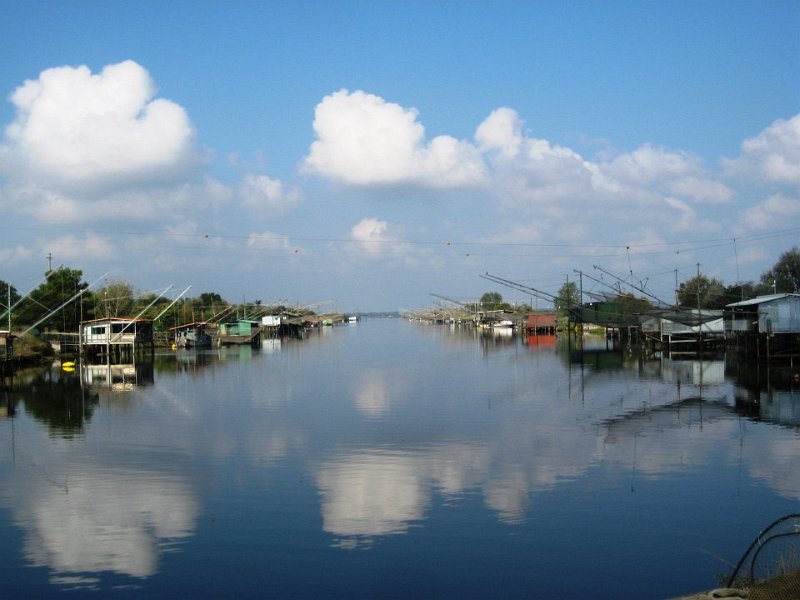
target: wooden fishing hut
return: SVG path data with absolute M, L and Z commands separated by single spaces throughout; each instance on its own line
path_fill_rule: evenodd
M 176 347 L 181 349 L 208 348 L 212 347 L 212 337 L 209 331 L 209 324 L 206 322 L 193 322 L 171 328 L 174 338 L 174 343 Z
M 280 329 L 286 317 L 279 315 L 265 315 L 261 317 L 260 328 L 271 337 L 276 337 L 279 335 Z
M 16 337 L 8 331 L 0 331 L 0 364 L 4 364 L 13 360 L 13 342 Z
M 126 318 L 114 317 L 82 322 L 80 326 L 80 345 L 81 353 L 92 356 L 103 354 L 109 359 L 119 360 L 124 356 L 133 356 L 144 351 L 148 351 L 152 354 L 154 350 L 153 321 L 149 319 Z
M 752 299 L 726 305 L 723 316 L 726 340 L 728 346 L 736 349 L 740 354 L 757 356 L 759 360 L 787 360 L 793 365 L 800 361 L 800 293 L 783 293 L 761 296 Z
M 13 342 L 16 337 L 8 331 L 0 331 L 0 389 L 4 389 L 8 385 L 13 376 Z
M 314 314 L 303 317 L 302 324 L 304 327 L 313 329 L 323 327 L 333 326 L 334 323 L 341 323 L 343 320 L 343 315 L 336 313 L 326 313 L 324 314 Z
M 219 344 L 224 346 L 231 345 L 246 345 L 259 346 L 261 338 L 261 330 L 259 321 L 241 319 L 235 322 L 223 323 L 219 324 Z
M 548 311 L 546 312 L 542 312 L 532 313 L 527 316 L 525 327 L 527 334 L 555 334 L 557 325 L 556 313 L 552 311 Z
M 288 317 L 283 319 L 279 330 L 279 335 L 284 336 L 300 338 L 304 337 L 306 332 L 305 317 Z
M 686 309 L 682 310 L 670 309 L 653 309 L 652 316 L 642 319 L 642 331 L 646 340 L 655 347 L 666 349 L 672 352 L 689 352 L 694 353 L 721 346 L 724 340 L 723 311 L 706 309 Z

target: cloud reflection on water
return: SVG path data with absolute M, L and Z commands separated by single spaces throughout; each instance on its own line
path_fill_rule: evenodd
M 316 468 L 316 479 L 322 502 L 323 529 L 339 538 L 339 546 L 354 547 L 374 537 L 404 533 L 425 519 L 437 493 L 454 496 L 477 491 L 499 520 L 511 526 L 525 521 L 534 495 L 556 488 L 560 483 L 582 477 L 589 469 L 600 468 L 610 473 L 628 472 L 642 479 L 655 479 L 715 462 L 722 452 L 728 463 L 742 459 L 740 441 L 745 427 L 728 398 L 722 362 L 708 362 L 702 366 L 694 362 L 665 364 L 661 375 L 664 385 L 652 381 L 643 387 L 634 379 L 621 387 L 596 372 L 579 405 L 566 400 L 551 402 L 545 389 L 541 395 L 503 398 L 510 405 L 490 436 L 481 441 L 445 440 L 406 447 L 392 445 L 390 452 L 379 444 L 342 450 Z M 795 490 L 793 495 L 800 498 L 800 468 L 774 469 L 798 454 L 794 441 L 748 436 L 747 462 L 753 475 L 769 483 L 775 491 Z M 373 368 L 353 397 L 357 411 L 368 417 L 385 414 L 390 403 L 384 382 L 391 379 L 391 372 Z M 705 399 L 687 397 L 699 389 L 705 389 Z
M 142 580 L 158 573 L 160 557 L 170 543 L 193 536 L 204 497 L 190 472 L 166 467 L 173 458 L 197 468 L 216 490 L 220 481 L 233 482 L 224 494 L 260 507 L 253 523 L 273 531 L 275 514 L 266 509 L 271 502 L 282 513 L 304 489 L 302 480 L 308 473 L 315 490 L 311 528 L 330 542 L 340 548 L 367 548 L 381 537 L 403 535 L 425 526 L 439 505 L 454 509 L 474 499 L 485 508 L 472 518 L 494 520 L 515 528 L 532 519 L 539 497 L 583 476 L 619 489 L 718 464 L 742 464 L 742 470 L 788 498 L 800 499 L 800 471 L 795 433 L 737 415 L 721 365 L 666 364 L 632 368 L 622 365 L 569 370 L 554 351 L 532 356 L 514 347 L 508 352 L 467 354 L 441 364 L 438 356 L 385 364 L 369 355 L 355 368 L 342 368 L 342 353 L 328 363 L 275 354 L 189 374 L 160 375 L 155 384 L 123 403 L 101 402 L 84 439 L 76 443 L 48 437 L 39 429 L 24 449 L 39 467 L 1 471 L 0 503 L 9 506 L 15 524 L 24 531 L 24 556 L 31 565 L 52 569 L 51 580 L 66 589 L 85 589 L 98 585 L 92 574 L 113 573 Z M 104 448 L 103 455 L 90 455 L 89 449 Z M 346 373 L 339 379 L 325 368 Z
M 380 417 L 387 413 L 390 407 L 390 399 L 386 384 L 381 373 L 373 369 L 364 373 L 360 386 L 356 393 L 355 403 L 359 412 L 365 415 L 375 417 Z
M 158 571 L 158 556 L 164 543 L 192 536 L 199 510 L 198 505 L 188 485 L 177 476 L 94 467 L 87 469 L 78 468 L 73 473 L 68 469 L 63 475 L 63 485 L 57 485 L 47 479 L 31 477 L 19 483 L 22 487 L 15 495 L 21 500 L 13 504 L 14 520 L 25 531 L 24 554 L 33 566 L 47 567 L 58 574 L 112 572 L 138 578 L 150 577 Z
M 413 458 L 409 455 L 374 452 L 341 456 L 335 461 L 325 464 L 316 475 L 317 484 L 323 498 L 322 514 L 324 530 L 338 536 L 374 536 L 404 533 L 412 522 L 422 518 L 428 499 L 424 483 Z
M 378 536 L 404 533 L 415 523 L 425 518 L 426 509 L 430 506 L 434 490 L 449 496 L 456 496 L 473 487 L 486 477 L 489 467 L 487 449 L 479 445 L 451 444 L 418 451 L 388 450 L 368 448 L 341 454 L 322 464 L 315 475 L 322 500 L 323 530 L 341 538 L 356 538 L 362 541 Z

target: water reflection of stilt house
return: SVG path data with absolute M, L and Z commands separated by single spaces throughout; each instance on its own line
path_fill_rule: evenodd
M 8 389 L 0 388 L 0 419 L 12 419 L 15 415 L 15 400 L 12 392 Z
M 80 342 L 81 352 L 91 356 L 104 355 L 115 361 L 120 361 L 123 357 L 132 356 L 146 352 L 152 353 L 154 349 L 153 338 L 153 321 L 148 319 L 124 318 L 117 317 L 99 319 L 80 323 Z
M 81 375 L 82 383 L 99 393 L 105 388 L 113 392 L 132 391 L 148 385 L 152 385 L 154 381 L 154 364 L 149 359 L 134 363 L 105 363 L 97 364 L 85 363 L 81 365 Z

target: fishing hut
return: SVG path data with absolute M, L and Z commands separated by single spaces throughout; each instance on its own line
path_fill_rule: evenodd
M 529 347 L 555 347 L 557 339 L 556 337 L 557 327 L 557 314 L 553 311 L 538 311 L 527 315 L 524 326 L 526 335 L 525 342 Z
M 666 310 L 653 309 L 652 315 L 642 319 L 642 331 L 646 342 L 655 349 L 667 350 L 672 353 L 697 353 L 714 350 L 722 346 L 725 336 L 723 322 L 723 311 L 719 310 L 700 309 Z
M 134 356 L 143 352 L 148 351 L 152 354 L 154 350 L 153 321 L 149 319 L 127 318 L 114 317 L 98 319 L 80 323 L 80 343 L 81 353 L 90 356 L 105 355 L 108 360 L 120 361 L 124 356 Z
M 754 355 L 760 360 L 772 361 L 777 360 L 788 361 L 793 365 L 800 362 L 800 293 L 782 293 L 762 296 L 739 302 L 726 305 L 723 317 L 727 345 L 736 349 L 738 353 L 750 356 Z
M 315 327 L 326 324 L 325 322 L 330 316 L 314 315 L 299 316 L 279 315 L 267 315 L 262 317 L 260 324 L 260 328 L 266 337 L 281 337 L 288 336 L 302 338 L 307 327 Z M 334 317 L 330 317 L 330 322 L 332 325 Z
M 210 348 L 212 345 L 212 337 L 209 331 L 210 324 L 206 322 L 194 322 L 170 328 L 174 336 L 174 343 L 176 348 L 185 349 L 195 349 Z
M 551 335 L 556 333 L 557 321 L 557 314 L 553 311 L 539 312 L 529 314 L 526 320 L 525 329 L 528 334 L 546 334 Z
M 286 318 L 279 315 L 265 315 L 261 317 L 260 326 L 262 331 L 270 337 L 276 337 L 279 333 L 281 326 Z
M 13 376 L 13 343 L 16 336 L 7 331 L 0 331 L 0 389 L 4 389 L 8 386 L 10 386 L 10 382 Z
M 232 345 L 246 345 L 259 346 L 261 337 L 261 329 L 259 321 L 242 319 L 236 322 L 222 323 L 219 326 L 219 344 L 223 346 Z

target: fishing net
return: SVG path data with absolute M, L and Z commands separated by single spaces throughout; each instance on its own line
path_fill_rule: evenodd
M 760 532 L 739 561 L 727 583 L 728 588 L 748 589 L 748 599 L 794 600 L 800 598 L 800 514 L 790 514 L 777 520 Z

